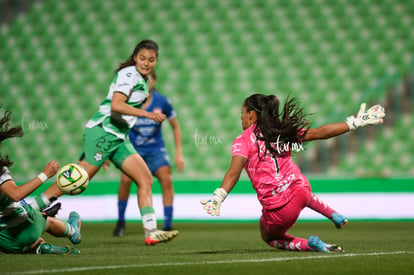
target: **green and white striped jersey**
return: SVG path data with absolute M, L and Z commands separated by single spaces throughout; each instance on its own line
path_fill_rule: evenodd
M 127 104 L 136 108 L 140 108 L 143 103 L 148 96 L 149 92 L 148 87 L 148 80 L 146 81 L 137 70 L 135 66 L 128 66 L 117 72 L 109 88 L 109 91 L 107 96 L 101 104 L 98 111 L 91 118 L 86 125 L 87 128 L 91 128 L 97 125 L 102 124 L 103 129 L 107 132 L 113 134 L 122 139 L 126 139 L 128 133 L 136 121 L 137 117 L 123 114 L 111 111 L 111 104 L 112 98 L 115 92 L 121 92 L 127 96 Z
M 26 210 L 22 205 L 21 202 L 15 202 L 11 200 L 8 196 L 1 192 L 0 193 L 0 229 L 7 228 L 15 227 L 23 222 L 28 218 L 28 214 Z M 12 180 L 12 178 L 7 167 L 4 167 L 4 171 L 0 178 L 0 186 L 7 181 Z

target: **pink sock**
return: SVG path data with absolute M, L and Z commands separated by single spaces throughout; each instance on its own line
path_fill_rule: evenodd
M 312 194 L 312 198 L 311 200 L 307 206 L 308 207 L 317 212 L 321 214 L 330 219 L 332 219 L 332 213 L 337 213 L 337 211 L 336 211 L 331 208 L 323 201 L 319 198 Z
M 312 251 L 312 249 L 308 246 L 307 241 L 306 239 L 295 237 L 291 235 L 287 234 L 284 234 L 283 237 L 277 240 L 270 241 L 268 244 L 273 247 L 279 249 L 283 249 L 291 251 Z

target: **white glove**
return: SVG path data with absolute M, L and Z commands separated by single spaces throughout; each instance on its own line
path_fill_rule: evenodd
M 365 112 L 366 107 L 366 103 L 362 103 L 360 107 L 360 109 L 357 115 L 357 117 L 351 116 L 347 118 L 346 122 L 348 126 L 351 131 L 355 130 L 360 127 L 364 127 L 367 125 L 383 124 L 383 120 L 382 118 L 385 116 L 385 110 L 382 106 L 378 104 L 373 106 L 366 111 Z
M 214 194 L 213 198 L 207 200 L 205 199 L 204 199 L 199 202 L 203 205 L 203 210 L 206 210 L 209 215 L 214 216 L 218 216 L 220 215 L 220 211 L 221 203 L 224 201 L 228 194 L 223 188 L 218 188 L 214 191 L 213 196 Z

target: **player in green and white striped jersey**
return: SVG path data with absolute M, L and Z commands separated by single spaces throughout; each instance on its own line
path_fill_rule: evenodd
M 108 94 L 99 107 L 99 109 L 88 122 L 86 126 L 88 128 L 92 128 L 100 124 L 105 131 L 114 135 L 121 139 L 125 139 L 130 129 L 134 124 L 138 116 L 125 114 L 122 112 L 112 112 L 112 104 L 113 98 L 118 96 L 117 93 L 120 93 L 121 95 L 127 97 L 125 103 L 139 111 L 141 106 L 146 100 L 149 94 L 148 87 L 148 79 L 145 79 L 140 73 L 135 66 L 128 66 L 121 69 L 116 73 L 110 86 Z M 154 120 L 159 119 L 154 117 Z M 141 114 L 140 116 L 145 116 Z
M 68 222 L 63 221 L 57 218 L 49 217 L 25 203 L 24 198 L 28 196 L 49 178 L 55 175 L 58 170 L 59 166 L 58 162 L 52 161 L 47 165 L 39 176 L 24 184 L 17 186 L 10 174 L 8 168 L 14 163 L 6 156 L 0 156 L 0 251 L 8 253 L 69 254 L 79 254 L 79 250 L 70 246 L 60 247 L 46 243 L 40 236 L 45 232 L 57 237 L 68 237 L 74 245 L 81 243 L 80 227 L 81 223 L 79 215 L 75 212 L 71 212 Z M 6 111 L 4 116 L 0 117 L 0 143 L 6 139 L 14 137 L 19 137 L 23 135 L 22 127 L 8 127 L 11 115 L 11 111 Z
M 129 131 L 138 117 L 145 117 L 161 123 L 166 118 L 165 114 L 150 112 L 140 109 L 149 94 L 148 85 L 150 75 L 154 69 L 158 59 L 158 45 L 153 40 L 143 40 L 137 44 L 131 56 L 124 62 L 120 64 L 110 85 L 108 94 L 99 107 L 99 109 L 88 122 L 85 130 L 81 155 L 78 162 L 88 173 L 90 179 L 95 175 L 107 160 L 111 160 L 119 169 L 137 183 L 138 204 L 145 231 L 145 244 L 150 245 L 171 240 L 178 235 L 178 231 L 162 231 L 157 229 L 156 217 L 152 202 L 152 175 L 144 160 L 137 153 L 127 136 Z M 43 209 L 49 205 L 53 200 L 63 194 L 54 183 L 50 188 L 35 199 L 34 208 Z

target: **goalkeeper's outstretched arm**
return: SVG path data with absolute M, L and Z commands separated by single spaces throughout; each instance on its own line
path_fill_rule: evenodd
M 348 117 L 345 122 L 333 123 L 327 124 L 317 128 L 312 128 L 308 130 L 303 140 L 304 141 L 309 141 L 321 139 L 326 139 L 340 135 L 349 131 L 353 131 L 360 127 L 364 127 L 368 125 L 377 125 L 383 123 L 383 118 L 385 115 L 385 109 L 380 105 L 375 105 L 366 111 L 365 112 L 366 104 L 362 103 L 359 111 L 356 117 L 352 116 Z
M 321 126 L 317 128 L 310 128 L 307 132 L 303 140 L 304 142 L 309 141 L 322 139 L 326 139 L 340 135 L 350 131 L 349 127 L 346 122 L 340 122 L 338 123 L 332 123 Z

